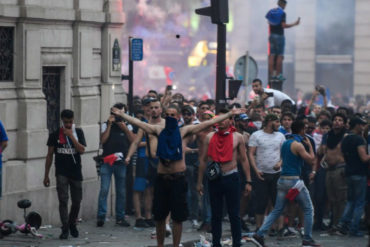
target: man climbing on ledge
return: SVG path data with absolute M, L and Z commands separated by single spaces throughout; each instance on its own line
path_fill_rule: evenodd
M 293 27 L 299 25 L 300 21 L 299 17 L 295 23 L 289 24 L 286 23 L 286 14 L 284 10 L 287 4 L 287 0 L 278 0 L 278 7 L 269 10 L 265 17 L 268 20 L 270 33 L 269 40 L 270 51 L 269 56 L 269 78 L 277 80 L 282 81 L 286 80 L 285 79 L 282 74 L 282 65 L 284 57 L 285 43 L 284 29 Z

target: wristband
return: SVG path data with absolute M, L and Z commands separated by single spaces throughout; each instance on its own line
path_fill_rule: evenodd
M 311 173 L 316 174 L 316 171 L 312 171 Z

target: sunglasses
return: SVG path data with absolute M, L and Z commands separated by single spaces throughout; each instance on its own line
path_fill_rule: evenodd
M 176 116 L 176 114 L 174 113 L 170 114 L 166 113 L 166 115 L 165 113 L 166 117 L 171 117 L 175 118 Z

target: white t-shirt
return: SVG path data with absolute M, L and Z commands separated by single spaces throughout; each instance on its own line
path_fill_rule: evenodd
M 295 103 L 288 95 L 278 90 L 272 89 L 264 88 L 264 92 L 269 93 L 273 93 L 273 97 L 269 97 L 265 100 L 265 104 L 267 107 L 268 108 L 274 106 L 278 106 L 280 107 L 282 102 L 285 100 L 290 100 L 294 106 Z
M 249 147 L 256 147 L 256 155 L 255 159 L 256 161 L 256 165 L 259 170 L 264 173 L 273 174 L 279 172 L 272 168 L 279 162 L 281 158 L 280 154 L 281 150 L 281 147 L 286 139 L 282 133 L 278 132 L 274 132 L 271 134 L 267 133 L 262 130 L 258 130 L 252 134 L 249 140 Z

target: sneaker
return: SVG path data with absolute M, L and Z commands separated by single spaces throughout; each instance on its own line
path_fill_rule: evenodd
M 70 228 L 70 233 L 72 237 L 77 238 L 79 236 L 79 232 L 75 224 L 71 224 L 69 230 Z
M 129 227 L 130 225 L 131 224 L 124 219 L 120 220 L 117 220 L 116 222 L 116 226 L 118 226 Z
M 98 219 L 97 222 L 97 227 L 103 227 L 104 225 L 104 220 L 100 219 Z
M 147 228 L 150 226 L 145 222 L 147 221 L 141 218 L 137 219 L 136 218 L 135 225 L 134 227 L 137 228 Z
M 156 226 L 155 222 L 151 219 L 145 219 L 146 224 L 150 227 L 155 227 Z
M 252 242 L 259 247 L 266 247 L 264 243 L 264 238 L 256 234 L 253 234 L 250 240 Z
M 290 230 L 289 227 L 285 227 L 281 229 L 278 233 L 278 238 L 293 238 L 297 237 L 297 234 Z
M 194 218 L 191 222 L 193 230 L 194 229 L 198 229 L 200 227 L 199 222 L 195 219 Z
M 59 237 L 59 239 L 63 240 L 64 239 L 68 239 L 69 233 L 68 229 L 63 229 L 62 227 L 62 232 Z
M 321 247 L 321 245 L 317 243 L 312 239 L 310 240 L 303 240 L 302 243 L 302 247 Z

